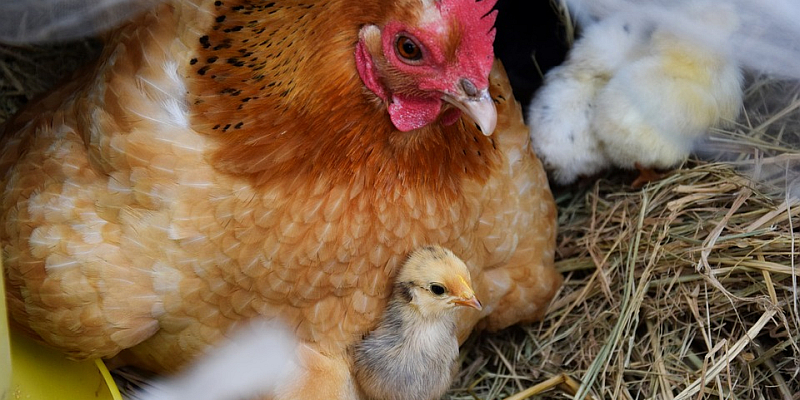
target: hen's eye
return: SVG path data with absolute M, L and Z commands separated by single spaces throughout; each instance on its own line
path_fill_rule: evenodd
M 399 56 L 408 61 L 419 61 L 422 57 L 422 52 L 418 44 L 412 39 L 406 36 L 401 36 L 397 38 L 396 46 L 396 50 Z
M 439 284 L 431 284 L 430 287 L 430 291 L 435 295 L 440 296 L 445 294 L 447 289 L 443 286 Z

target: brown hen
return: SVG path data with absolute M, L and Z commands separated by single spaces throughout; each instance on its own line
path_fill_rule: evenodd
M 542 167 L 530 150 L 528 132 L 501 65 L 496 62 L 491 74 L 492 2 L 467 0 L 329 0 L 299 1 L 189 0 L 164 3 L 108 36 L 105 51 L 94 67 L 31 106 L 7 123 L 0 161 L 2 220 L 0 227 L 13 321 L 32 335 L 78 358 L 103 357 L 157 371 L 174 371 L 243 322 L 256 317 L 278 318 L 293 328 L 315 366 L 320 396 L 334 396 L 349 364 L 348 350 L 377 324 L 386 305 L 396 270 L 409 251 L 427 244 L 445 245 L 466 262 L 484 309 L 458 318 L 462 341 L 475 326 L 494 330 L 541 317 L 562 279 L 554 269 L 555 208 Z M 490 137 L 494 115 L 487 88 L 497 108 L 496 128 Z

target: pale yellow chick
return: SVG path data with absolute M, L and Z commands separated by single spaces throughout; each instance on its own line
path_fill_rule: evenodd
M 464 263 L 449 250 L 437 246 L 423 247 L 411 254 L 396 278 L 392 295 L 387 309 L 380 324 L 354 348 L 354 377 L 365 399 L 384 400 L 428 400 L 440 398 L 449 387 L 453 373 L 457 367 L 458 343 L 456 332 L 456 318 L 463 312 L 475 312 L 483 308 L 473 292 L 469 270 Z
M 644 171 L 650 168 L 662 169 L 674 167 L 688 157 L 698 140 L 704 137 L 711 128 L 735 121 L 742 104 L 742 72 L 725 45 L 714 47 L 712 43 L 724 43 L 726 38 L 720 37 L 718 41 L 704 41 L 694 36 L 681 34 L 675 27 L 658 26 L 652 34 L 648 48 L 648 54 L 618 70 L 605 87 L 598 93 L 592 128 L 606 155 L 615 166 L 631 169 L 636 168 Z M 737 26 L 737 19 L 732 10 L 703 3 L 692 3 L 682 12 L 697 19 L 698 24 L 713 25 L 722 36 L 733 33 Z

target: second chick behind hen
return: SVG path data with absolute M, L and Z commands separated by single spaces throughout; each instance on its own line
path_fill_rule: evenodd
M 706 135 L 709 129 L 737 118 L 742 102 L 742 73 L 729 51 L 730 35 L 739 27 L 736 11 L 716 2 L 701 1 L 678 4 L 656 17 L 647 13 L 647 7 L 617 12 L 589 25 L 562 67 L 548 73 L 545 86 L 537 93 L 529 112 L 532 144 L 555 180 L 562 184 L 569 184 L 581 176 L 590 176 L 610 166 L 642 170 L 670 168 L 681 162 L 693 151 L 696 141 Z M 706 26 L 714 34 L 704 35 Z
M 620 69 L 599 93 L 592 129 L 613 165 L 624 168 L 670 168 L 680 163 L 693 151 L 696 141 L 706 135 L 709 129 L 736 120 L 742 104 L 742 73 L 724 46 L 714 48 L 707 42 L 702 42 L 692 35 L 685 35 L 667 27 L 659 27 L 652 33 L 648 54 Z M 680 10 L 696 19 L 703 18 L 703 23 L 718 25 L 720 32 L 730 34 L 737 27 L 736 17 L 733 11 L 697 2 Z M 720 38 L 719 42 L 724 42 L 727 38 Z

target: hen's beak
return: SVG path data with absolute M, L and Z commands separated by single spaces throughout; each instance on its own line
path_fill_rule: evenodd
M 444 96 L 444 100 L 458 108 L 472 119 L 480 128 L 484 135 L 489 136 L 493 133 L 497 122 L 497 114 L 495 106 L 487 88 L 479 91 L 471 81 L 465 78 L 461 78 L 459 85 L 459 89 L 456 94 L 449 94 Z

